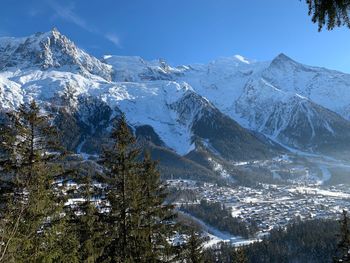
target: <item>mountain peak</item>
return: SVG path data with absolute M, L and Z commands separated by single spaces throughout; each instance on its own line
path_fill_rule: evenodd
M 279 55 L 274 58 L 271 62 L 270 66 L 275 67 L 281 68 L 290 67 L 290 66 L 295 67 L 299 65 L 301 65 L 300 64 L 289 57 L 283 53 L 280 53 Z
M 60 68 L 64 68 L 77 71 L 85 75 L 87 73 L 98 75 L 103 78 L 109 80 L 111 79 L 111 66 L 105 64 L 96 58 L 86 53 L 80 49 L 68 38 L 59 32 L 57 28 L 53 28 L 51 31 L 45 32 L 40 32 L 25 38 L 21 38 L 20 41 L 15 39 L 11 40 L 11 48 L 6 47 L 2 49 L 0 47 L 0 68 L 19 67 L 23 68 L 34 67 L 40 67 L 41 69 Z
M 280 54 L 276 56 L 273 60 L 273 61 L 277 61 L 290 62 L 296 63 L 295 61 L 285 54 L 284 53 L 280 53 Z
M 282 58 L 286 59 L 290 59 L 291 58 L 284 53 L 282 52 L 280 53 L 276 56 Z
M 43 35 L 47 35 L 54 38 L 55 39 L 59 39 L 57 38 L 63 37 L 67 39 L 68 39 L 68 38 L 61 34 L 61 32 L 55 27 L 54 26 L 51 30 L 43 34 Z
M 45 42 L 49 42 L 47 41 L 61 39 L 66 41 L 67 42 L 70 40 L 62 34 L 61 33 L 56 27 L 53 27 L 50 31 L 44 32 L 38 32 L 25 38 L 27 43 L 32 42 L 30 43 L 35 43 L 40 46 L 40 43 Z
M 60 33 L 58 29 L 56 28 L 58 27 L 53 27 L 51 31 L 51 32 L 55 32 Z

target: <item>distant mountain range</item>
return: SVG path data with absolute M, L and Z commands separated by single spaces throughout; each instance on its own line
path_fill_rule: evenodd
M 77 47 L 72 41 L 55 29 L 49 32 L 36 34 L 22 38 L 0 37 L 0 108 L 3 112 L 14 109 L 21 103 L 36 99 L 46 111 L 54 114 L 56 124 L 63 133 L 64 142 L 69 149 L 88 157 L 99 153 L 103 144 L 108 141 L 108 136 L 113 120 L 124 112 L 129 124 L 143 145 L 151 150 L 154 156 L 161 161 L 161 168 L 167 176 L 201 177 L 216 180 L 219 166 L 221 170 L 230 169 L 233 162 L 272 158 L 293 148 L 298 150 L 341 158 L 346 158 L 350 148 L 350 75 L 337 71 L 303 65 L 282 54 L 267 62 L 252 61 L 239 55 L 218 59 L 207 64 L 172 66 L 162 60 L 146 61 L 139 57 L 124 57 L 107 55 L 100 59 L 95 58 Z

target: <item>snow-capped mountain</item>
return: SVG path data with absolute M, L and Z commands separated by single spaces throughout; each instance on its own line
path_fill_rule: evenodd
M 22 103 L 35 99 L 48 111 L 54 114 L 56 124 L 63 133 L 64 142 L 69 149 L 84 154 L 94 154 L 101 150 L 101 146 L 108 141 L 108 136 L 113 120 L 122 113 L 125 113 L 130 126 L 135 130 L 135 134 L 149 145 L 153 153 L 163 160 L 161 165 L 168 164 L 167 170 L 174 174 L 179 173 L 183 174 L 213 177 L 213 172 L 185 156 L 204 147 L 210 155 L 215 155 L 219 158 L 238 160 L 244 160 L 269 157 L 275 154 L 273 148 L 221 112 L 216 106 L 198 93 L 185 81 L 181 80 L 192 68 L 187 66 L 171 67 L 161 60 L 149 62 L 137 57 L 123 57 L 107 56 L 99 60 L 81 50 L 71 41 L 56 30 L 45 33 L 40 33 L 24 38 L 0 38 L 1 48 L 0 93 L 1 109 L 7 111 L 15 108 Z M 225 136 L 219 133 L 224 132 Z
M 38 33 L 29 37 L 19 38 L 0 38 L 0 70 L 5 70 L 10 68 L 23 69 L 29 69 L 35 67 L 42 69 L 48 69 L 52 68 L 61 69 L 67 71 L 77 72 L 78 71 L 84 75 L 88 73 L 99 76 L 107 80 L 111 80 L 111 74 L 112 70 L 110 66 L 91 56 L 75 46 L 74 43 L 55 29 L 45 33 Z
M 105 56 L 101 59 L 97 59 L 78 48 L 72 41 L 55 29 L 46 33 L 39 33 L 23 38 L 0 38 L 0 108 L 5 111 L 13 109 L 23 102 L 35 99 L 56 116 L 55 122 L 63 132 L 67 147 L 80 153 L 96 153 L 107 139 L 112 121 L 123 112 L 126 116 L 129 124 L 140 138 L 149 144 L 157 156 L 176 159 L 177 165 L 194 169 L 202 169 L 211 176 L 208 167 L 203 167 L 200 158 L 226 162 L 268 158 L 280 153 L 281 149 L 274 141 L 292 147 L 315 152 L 333 153 L 335 149 L 345 151 L 350 147 L 350 75 L 335 71 L 300 64 L 282 54 L 271 61 L 257 62 L 238 55 L 231 57 L 218 59 L 205 65 L 170 66 L 164 60 L 146 61 L 139 57 Z
M 230 58 L 221 58 L 206 65 L 192 66 L 193 70 L 187 71 L 180 79 L 191 85 L 196 92 L 210 100 L 218 109 L 240 123 L 244 127 L 264 134 L 270 138 L 291 147 L 314 151 L 329 151 L 333 146 L 333 151 L 349 150 L 349 133 L 350 75 L 336 71 L 322 68 L 307 66 L 296 62 L 281 53 L 270 62 L 254 62 L 239 56 L 234 56 Z
M 242 94 L 236 102 L 236 112 L 249 123 L 249 126 L 273 139 L 293 147 L 315 152 L 328 152 L 334 148 L 334 151 L 350 149 L 350 122 L 334 112 L 317 104 L 305 97 L 293 92 L 280 90 L 263 79 L 252 80 L 247 83 Z
M 184 72 L 188 70 L 189 68 L 185 66 L 181 66 L 176 68 L 169 66 L 165 61 L 161 59 L 149 62 L 144 60 L 140 57 L 134 56 L 127 57 L 123 56 L 117 56 L 105 55 L 102 61 L 108 64 L 113 65 L 113 80 L 121 82 L 136 82 L 154 80 L 173 80 L 180 76 L 182 76 Z

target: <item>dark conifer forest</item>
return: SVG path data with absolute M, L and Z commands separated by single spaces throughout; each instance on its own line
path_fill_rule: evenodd
M 122 114 L 111 131 L 110 144 L 106 145 L 98 163 L 98 173 L 91 168 L 80 167 L 79 162 L 71 160 L 70 153 L 60 145 L 60 135 L 58 130 L 50 124 L 50 116 L 44 114 L 34 101 L 29 104 L 23 104 L 18 111 L 8 113 L 1 127 L 1 231 L 0 262 L 277 262 L 347 262 L 350 245 L 350 235 L 347 215 L 345 210 L 341 222 L 329 220 L 298 221 L 286 227 L 274 230 L 260 242 L 237 248 L 225 242 L 209 248 L 204 247 L 205 239 L 193 223 L 177 219 L 177 213 L 174 206 L 166 200 L 168 193 L 167 187 L 162 181 L 156 163 L 147 151 L 143 153 Z M 247 238 L 254 235 L 258 228 L 253 224 L 247 225 L 232 217 L 227 209 L 219 203 L 211 203 L 203 200 L 197 205 L 182 205 L 179 210 L 196 217 L 224 232 Z
M 104 171 L 97 176 L 90 171 L 84 171 L 69 158 L 69 153 L 59 144 L 60 138 L 59 132 L 50 123 L 50 118 L 41 112 L 35 101 L 28 105 L 22 105 L 18 111 L 9 114 L 1 127 L 1 183 L 2 199 L 1 222 L 1 253 L 0 262 L 146 262 L 171 261 L 182 255 L 175 254 L 176 246 L 172 246 L 169 240 L 176 231 L 175 217 L 173 206 L 164 202 L 166 195 L 166 186 L 162 183 L 155 163 L 147 152 L 141 156 L 141 150 L 137 147 L 135 139 L 122 115 L 111 132 L 111 145 L 106 146 L 100 161 L 100 168 Z

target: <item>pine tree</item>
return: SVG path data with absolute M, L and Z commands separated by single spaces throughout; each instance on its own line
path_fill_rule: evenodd
M 309 13 L 312 17 L 312 22 L 318 23 L 319 31 L 324 27 L 322 26 L 327 26 L 327 29 L 330 30 L 334 29 L 336 27 L 342 26 L 346 26 L 350 28 L 350 21 L 349 17 L 350 9 L 350 0 L 305 0 L 309 8 Z
M 200 263 L 204 262 L 203 249 L 203 238 L 200 236 L 201 235 L 192 229 L 190 233 L 184 248 L 184 254 L 185 262 L 188 263 Z
M 74 223 L 78 237 L 79 243 L 79 254 L 80 262 L 91 263 L 97 262 L 98 258 L 102 255 L 105 244 L 105 231 L 101 213 L 98 210 L 94 202 L 95 196 L 98 191 L 96 190 L 92 180 L 91 176 L 84 176 L 78 181 L 81 185 L 80 189 L 81 193 L 81 197 L 85 199 L 82 203 L 79 204 L 73 216 L 74 218 Z
M 234 263 L 248 263 L 248 260 L 243 248 L 236 248 L 234 252 Z
M 137 160 L 141 151 L 135 146 L 136 140 L 130 131 L 123 115 L 120 120 L 113 130 L 111 136 L 114 141 L 113 146 L 109 149 L 105 149 L 103 153 L 102 162 L 106 168 L 106 182 L 108 185 L 106 196 L 110 206 L 108 215 L 109 233 L 107 234 L 111 239 L 102 258 L 104 262 L 140 262 L 141 260 L 137 247 L 139 235 L 139 211 L 138 202 L 141 198 L 140 188 L 137 186 L 140 166 Z
M 171 248 L 168 240 L 174 233 L 175 228 L 174 221 L 173 205 L 167 204 L 165 200 L 167 195 L 166 191 L 166 187 L 161 181 L 159 172 L 157 169 L 157 163 L 151 160 L 150 153 L 146 151 L 142 165 L 142 171 L 140 178 L 139 176 L 142 196 L 141 194 L 142 209 L 141 228 L 143 236 L 145 239 L 143 243 L 144 247 L 142 253 L 144 262 L 153 262 L 166 261 L 167 259 L 172 257 Z
M 348 219 L 347 215 L 347 211 L 343 210 L 342 216 L 343 216 L 341 221 L 340 222 L 341 227 L 340 228 L 340 240 L 338 244 L 337 250 L 337 254 L 334 258 L 333 262 L 338 262 L 349 263 L 350 261 L 350 235 Z
M 104 151 L 102 162 L 106 168 L 107 198 L 109 205 L 109 212 L 107 216 L 111 238 L 103 256 L 103 261 L 120 262 L 165 262 L 172 259 L 172 250 L 169 242 L 169 238 L 174 232 L 174 222 L 173 206 L 165 203 L 166 193 L 166 187 L 162 184 L 156 162 L 152 161 L 148 152 L 141 162 L 140 150 L 137 146 L 136 139 L 130 131 L 123 115 L 120 120 L 113 130 L 111 136 L 115 143 L 111 148 Z
M 0 191 L 1 196 L 0 203 L 2 206 L 6 200 L 7 194 L 13 191 L 13 187 L 14 187 L 13 183 L 11 179 L 14 175 L 16 162 L 16 157 L 14 145 L 15 145 L 16 136 L 12 128 L 8 119 L 0 119 L 0 175 L 1 173 L 0 182 Z
M 1 237 L 3 246 L 1 248 L 0 262 L 51 262 L 56 261 L 68 253 L 73 253 L 72 248 L 64 252 L 59 244 L 65 238 L 65 224 L 63 216 L 63 209 L 64 199 L 57 181 L 64 174 L 64 170 L 58 159 L 62 156 L 62 150 L 59 146 L 57 132 L 49 122 L 49 117 L 40 113 L 40 109 L 34 101 L 28 105 L 21 105 L 18 111 L 8 114 L 8 121 L 5 125 L 3 137 L 2 150 L 6 152 L 3 164 L 2 175 L 10 176 L 12 187 L 7 199 L 6 209 L 1 221 L 4 230 Z M 72 254 L 69 262 L 76 262 Z M 63 262 L 69 261 L 59 260 Z
M 1 119 L 0 132 L 0 230 L 0 262 L 6 262 L 9 255 L 8 249 L 10 242 L 17 231 L 20 214 L 16 215 L 14 214 L 15 210 L 14 209 L 15 207 L 12 201 L 15 189 L 15 185 L 13 179 L 16 175 L 16 166 L 17 160 L 14 148 L 16 137 L 12 123 L 6 118 Z

